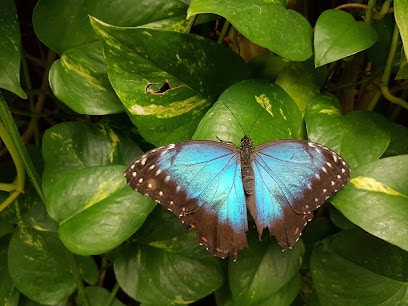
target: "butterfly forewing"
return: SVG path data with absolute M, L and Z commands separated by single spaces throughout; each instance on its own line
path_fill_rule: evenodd
M 136 190 L 143 194 L 148 195 L 178 216 L 188 225 L 197 229 L 200 242 L 206 245 L 210 252 L 224 258 L 229 254 L 236 256 L 237 251 L 247 246 L 245 233 L 247 229 L 247 219 L 244 194 L 241 177 L 241 167 L 238 161 L 239 155 L 238 149 L 231 145 L 219 142 L 203 141 L 191 141 L 169 145 L 150 151 L 134 162 L 126 172 L 128 183 Z

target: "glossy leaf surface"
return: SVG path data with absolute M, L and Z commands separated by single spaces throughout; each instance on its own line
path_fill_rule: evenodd
M 366 49 L 375 43 L 377 39 L 377 34 L 373 28 L 362 22 L 357 22 L 352 15 L 346 12 L 338 10 L 325 10 L 319 17 L 316 23 L 314 39 L 315 61 L 315 66 L 318 67 L 335 61 L 357 53 Z
M 304 61 L 312 56 L 312 30 L 310 25 L 304 17 L 295 11 L 286 9 L 283 5 L 282 1 L 276 1 L 254 0 L 249 1 L 245 0 L 236 1 L 232 0 L 223 1 L 211 0 L 193 0 L 188 10 L 188 17 L 198 14 L 209 13 L 216 14 L 225 17 L 237 30 L 254 43 L 266 48 L 279 55 L 290 60 L 297 61 Z

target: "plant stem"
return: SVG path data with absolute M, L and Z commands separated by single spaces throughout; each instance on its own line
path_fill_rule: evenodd
M 387 59 L 385 68 L 381 79 L 381 83 L 380 87 L 382 95 L 388 100 L 393 103 L 401 106 L 408 110 L 408 103 L 402 99 L 391 94 L 388 87 L 389 82 L 392 70 L 392 66 L 397 48 L 398 41 L 399 37 L 399 30 L 397 25 L 395 23 L 390 47 Z M 373 110 L 379 98 L 379 95 L 376 95 L 374 99 L 370 103 L 368 109 Z
M 222 45 L 225 37 L 229 28 L 230 24 L 230 22 L 226 20 L 225 21 L 225 22 L 221 30 L 219 37 L 217 41 L 218 44 Z
M 4 127 L 4 131 L 7 131 L 7 135 L 9 136 L 9 143 L 6 145 L 9 150 L 15 164 L 17 172 L 17 179 L 16 183 L 18 187 L 23 191 L 25 178 L 24 173 L 24 169 L 25 169 L 32 182 L 32 183 L 38 194 L 42 202 L 45 203 L 45 197 L 42 191 L 40 178 L 35 168 L 28 152 L 26 148 L 23 143 L 13 118 L 10 112 L 7 104 L 3 98 L 3 97 L 0 93 L 0 119 Z M 18 191 L 20 189 L 15 189 Z M 15 149 L 15 152 L 12 150 Z
M 7 184 L 7 187 L 4 183 L 2 187 L 6 187 L 6 190 L 11 191 L 11 193 L 6 200 L 0 203 L 0 212 L 9 205 L 16 198 L 24 191 L 25 179 L 25 174 L 23 166 L 21 160 L 20 155 L 10 135 L 0 120 L 0 137 L 8 150 L 16 168 L 17 175 L 15 180 L 13 184 Z

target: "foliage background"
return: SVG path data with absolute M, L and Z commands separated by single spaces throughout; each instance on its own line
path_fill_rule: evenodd
M 182 304 L 257 305 L 406 305 L 408 300 L 408 176 L 407 83 L 408 5 L 406 1 L 323 1 L 247 0 L 137 1 L 53 0 L 23 1 L 0 0 L 0 293 L 0 301 L 7 305 L 174 305 Z M 238 144 L 244 132 L 257 144 L 281 138 L 306 138 L 330 147 L 343 156 L 353 169 L 349 184 L 318 211 L 293 249 L 282 253 L 274 240 L 265 234 L 260 242 L 255 231 L 248 231 L 249 248 L 239 253 L 237 262 L 215 258 L 197 244 L 194 230 L 188 231 L 176 218 L 127 186 L 122 175 L 128 164 L 148 148 L 186 139 L 221 139 Z

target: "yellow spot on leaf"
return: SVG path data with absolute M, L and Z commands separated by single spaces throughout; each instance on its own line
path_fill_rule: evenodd
M 109 136 L 111 140 L 111 143 L 112 149 L 109 154 L 109 158 L 110 162 L 112 162 L 114 161 L 114 157 L 116 150 L 117 152 L 118 143 L 119 145 L 119 140 L 118 136 L 114 131 L 110 129 L 109 132 Z
M 87 209 L 111 196 L 112 194 L 113 193 L 121 187 L 122 183 L 121 181 L 113 178 L 111 179 L 100 183 L 98 187 L 96 189 L 93 198 L 89 199 L 84 208 L 85 209 Z
M 205 107 L 210 104 L 210 101 L 206 99 L 197 99 L 197 97 L 192 97 L 182 101 L 178 101 L 171 103 L 167 105 L 162 105 L 152 104 L 145 106 L 139 105 L 137 104 L 128 109 L 134 115 L 149 115 L 154 116 L 158 118 L 171 118 L 182 115 L 191 111 L 195 109 Z
M 357 188 L 363 190 L 382 193 L 392 196 L 396 196 L 408 198 L 407 196 L 395 190 L 388 186 L 387 186 L 371 177 L 358 176 L 350 180 L 350 184 L 351 183 Z
M 262 106 L 271 116 L 273 116 L 271 104 L 270 99 L 264 94 L 259 95 L 261 96 L 255 96 L 255 98 L 256 102 Z
M 97 72 L 96 70 L 92 71 L 92 68 L 83 64 L 76 62 L 72 61 L 72 59 L 68 57 L 63 55 L 60 59 L 61 66 L 62 66 L 64 70 L 70 72 L 70 73 L 74 73 L 79 76 L 84 80 L 85 80 L 95 88 L 101 91 L 107 91 L 107 90 L 103 83 L 99 82 L 101 81 L 95 77 L 93 76 L 95 76 Z
M 323 109 L 319 111 L 320 114 L 335 115 L 340 115 L 340 113 L 338 109 L 336 108 L 325 108 L 327 109 Z
M 279 111 L 281 115 L 284 120 L 287 120 L 287 117 L 286 117 L 282 108 L 279 108 Z

